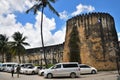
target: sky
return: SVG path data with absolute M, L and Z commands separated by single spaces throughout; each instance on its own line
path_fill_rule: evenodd
M 65 41 L 66 25 L 66 21 L 71 18 L 77 15 L 92 12 L 103 12 L 108 13 L 112 16 L 113 16 L 115 22 L 115 26 L 118 36 L 119 42 L 120 40 L 120 9 L 119 11 L 120 1 L 118 0 L 79 0 L 56 0 L 56 3 L 51 3 L 51 4 L 60 15 L 60 17 L 56 16 L 53 12 L 52 13 L 48 7 L 47 6 L 44 10 L 43 19 L 44 17 L 43 24 L 43 30 L 44 42 L 45 46 L 47 46 L 59 44 L 63 43 Z M 25 13 L 26 10 L 30 8 L 36 3 L 35 0 L 0 0 L 0 34 L 5 34 L 8 38 L 9 36 L 9 41 L 13 41 L 12 36 L 14 33 L 19 31 L 19 32 L 24 34 L 22 35 L 27 37 L 26 42 L 27 42 L 31 45 L 29 46 L 25 46 L 26 49 L 31 48 L 41 47 L 40 27 L 41 19 L 41 11 L 38 11 L 36 15 L 35 16 L 33 12 L 31 12 L 28 14 Z

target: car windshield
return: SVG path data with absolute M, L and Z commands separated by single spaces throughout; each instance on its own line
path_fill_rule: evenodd
M 35 66 L 29 66 L 26 68 L 31 69 L 35 68 L 33 67 Z
M 36 68 L 38 69 L 42 69 L 42 67 L 40 66 L 38 67 Z
M 52 66 L 48 69 L 53 69 L 55 67 L 53 66 Z
M 3 64 L 2 67 L 3 67 L 7 65 Z

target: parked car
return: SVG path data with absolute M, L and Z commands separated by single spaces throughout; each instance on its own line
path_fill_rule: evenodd
M 97 69 L 88 65 L 84 64 L 79 64 L 80 68 L 80 74 L 84 74 L 88 73 L 95 74 L 97 73 Z
M 44 76 L 44 71 L 48 69 L 42 69 L 38 71 L 38 75 L 40 76 Z
M 35 66 L 31 63 L 24 63 L 20 64 L 20 69 L 21 67 L 20 72 L 22 74 L 23 74 L 25 69 L 28 67 L 33 67 Z M 16 73 L 16 68 L 15 71 Z
M 45 70 L 44 71 L 44 77 L 46 78 L 59 77 L 63 77 L 68 76 L 66 77 L 71 76 L 69 77 L 74 78 L 78 76 L 79 78 L 80 72 L 80 68 L 77 62 L 69 62 L 65 63 L 60 63 L 56 64 L 50 68 Z
M 24 69 L 26 68 L 22 67 L 20 69 L 20 73 L 23 74 L 24 74 Z M 16 68 L 15 71 L 16 73 Z
M 0 71 L 2 71 L 2 64 L 4 63 L 0 63 Z
M 41 68 L 40 66 L 29 66 L 25 68 L 24 67 L 23 73 L 26 74 L 37 74 L 38 72 Z

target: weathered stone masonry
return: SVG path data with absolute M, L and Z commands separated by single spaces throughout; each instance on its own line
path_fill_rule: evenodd
M 78 58 L 80 63 L 88 64 L 95 67 L 99 70 L 107 70 L 116 69 L 116 55 L 117 53 L 116 48 L 118 48 L 118 40 L 117 33 L 115 27 L 114 19 L 113 18 L 110 14 L 106 13 L 88 13 L 90 14 L 85 14 L 76 16 L 72 18 L 67 21 L 66 33 L 64 49 L 63 57 L 63 61 L 65 62 L 69 62 L 71 58 L 75 53 L 75 56 L 78 52 L 80 58 Z M 79 40 L 78 40 L 75 42 L 72 37 L 74 37 L 72 36 L 78 36 Z M 74 47 L 71 46 L 74 46 L 70 44 L 77 44 L 78 48 L 75 49 Z M 76 31 L 72 29 L 77 29 L 75 30 L 79 33 L 77 34 L 72 34 Z M 79 50 L 76 52 L 73 51 L 75 50 Z M 69 55 L 74 54 L 71 56 Z M 74 50 L 72 50 L 70 49 L 74 49 Z M 76 37 L 74 38 L 77 39 Z

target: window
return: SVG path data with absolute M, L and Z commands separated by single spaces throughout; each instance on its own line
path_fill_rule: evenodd
M 29 69 L 33 69 L 35 67 L 30 66 L 26 67 Z
M 85 65 L 80 65 L 80 68 L 91 68 L 89 66 Z
M 41 65 L 40 67 L 37 67 L 37 69 L 42 69 Z
M 4 67 L 7 65 L 5 64 L 1 65 Z
M 63 64 L 63 67 L 66 68 L 78 67 L 78 65 L 76 64 Z
M 21 65 L 21 67 L 24 67 L 24 65 Z
M 7 64 L 7 67 L 11 67 L 12 65 L 11 64 Z
M 59 65 L 56 65 L 56 68 L 61 68 L 61 67 L 60 63 Z
M 54 66 L 53 65 L 52 69 L 61 68 L 61 64 L 59 64 Z
M 31 64 L 24 64 L 24 67 L 28 67 L 29 66 L 33 67 L 33 65 Z

